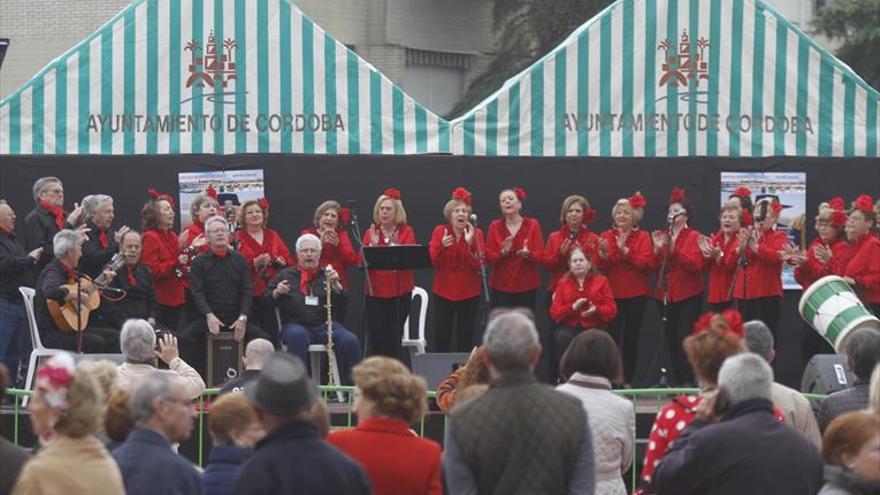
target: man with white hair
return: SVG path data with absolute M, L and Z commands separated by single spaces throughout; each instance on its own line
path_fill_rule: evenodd
M 654 472 L 652 483 L 657 494 L 664 495 L 702 494 L 733 495 L 767 493 L 777 495 L 796 495 L 817 493 L 821 487 L 823 465 L 817 449 L 805 436 L 776 419 L 773 412 L 772 394 L 773 372 L 768 363 L 759 355 L 752 353 L 742 353 L 727 358 L 721 367 L 718 377 L 719 393 L 707 397 L 699 406 L 696 417 L 671 446 Z
M 168 374 L 156 371 L 146 376 L 132 393 L 130 400 L 131 414 L 136 426 L 129 434 L 124 444 L 112 452 L 112 456 L 119 466 L 127 495 L 188 494 L 203 494 L 199 473 L 189 461 L 172 450 L 171 444 L 186 441 L 192 432 L 195 409 L 181 382 L 170 378 Z
M 484 336 L 485 358 L 492 380 L 487 393 L 457 406 L 453 413 L 447 436 L 444 467 L 449 492 L 457 494 L 497 493 L 510 494 L 593 494 L 595 487 L 595 463 L 590 429 L 585 411 L 577 399 L 538 382 L 532 372 L 540 359 L 541 347 L 534 323 L 522 313 L 509 312 L 495 317 L 489 323 Z
M 196 399 L 205 390 L 206 386 L 199 373 L 179 357 L 177 338 L 169 333 L 164 334 L 158 341 L 158 351 L 156 347 L 157 341 L 155 330 L 147 321 L 140 319 L 130 319 L 124 323 L 120 336 L 120 347 L 125 360 L 118 368 L 118 376 L 117 387 L 132 392 L 144 378 L 157 370 L 154 364 L 157 357 L 168 366 L 168 370 L 160 370 L 160 372 L 167 373 L 175 380 L 180 380 L 184 386 L 187 396 L 191 399 Z
M 115 214 L 113 198 L 103 194 L 95 194 L 84 197 L 82 203 L 85 225 L 88 230 L 87 239 L 82 246 L 83 253 L 79 266 L 81 271 L 91 277 L 96 277 L 102 272 L 102 268 L 112 259 L 113 255 L 117 253 L 121 236 L 130 228 L 123 226 L 115 232 L 111 230 Z
M 331 266 L 319 267 L 322 243 L 314 234 L 303 234 L 296 241 L 297 264 L 279 272 L 269 284 L 263 296 L 269 306 L 278 308 L 281 319 L 280 337 L 290 352 L 300 357 L 304 363 L 308 362 L 307 351 L 310 344 L 327 344 L 327 294 L 326 285 L 328 280 L 331 287 L 332 328 L 334 348 L 337 356 L 341 380 L 346 384 L 351 383 L 351 369 L 361 358 L 361 348 L 357 337 L 338 321 L 347 298 L 338 273 Z M 311 370 L 313 375 L 321 370 Z
M 272 355 L 276 351 L 273 345 L 269 340 L 258 338 L 249 342 L 245 350 L 245 354 L 242 358 L 242 362 L 244 367 L 244 372 L 239 376 L 225 384 L 220 390 L 219 395 L 231 392 L 237 392 L 241 391 L 258 377 L 265 363 Z
M 71 303 L 76 307 L 78 297 L 85 301 L 89 296 L 89 290 L 97 290 L 83 288 L 78 295 L 75 289 L 71 290 L 64 286 L 75 282 L 76 278 L 75 268 L 79 262 L 82 252 L 83 233 L 66 229 L 58 232 L 53 239 L 53 248 L 55 260 L 48 264 L 39 276 L 35 288 L 34 311 L 42 342 L 47 347 L 77 351 L 80 337 L 82 341 L 82 351 L 88 353 L 115 353 L 118 349 L 119 330 L 99 327 L 90 322 L 84 331 L 78 332 L 61 330 L 51 315 L 47 301 L 53 301 L 61 305 Z
M 203 375 L 205 374 L 206 342 L 208 333 L 217 335 L 222 331 L 232 331 L 235 341 L 249 341 L 255 338 L 270 338 L 264 331 L 248 321 L 252 303 L 252 288 L 248 265 L 244 257 L 229 247 L 230 234 L 228 224 L 223 217 L 215 216 L 205 220 L 205 233 L 210 251 L 192 261 L 190 277 L 190 288 L 197 309 L 202 316 L 191 323 L 181 335 L 185 360 L 190 363 Z
M 815 444 L 817 448 L 821 448 L 822 440 L 817 421 L 809 402 L 800 392 L 774 381 L 772 385 L 772 400 L 774 404 L 783 414 L 787 423 L 802 433 Z M 768 326 L 760 320 L 752 320 L 743 325 L 746 335 L 745 342 L 748 349 L 762 357 L 768 363 L 772 363 L 776 355 L 774 348 L 774 338 Z

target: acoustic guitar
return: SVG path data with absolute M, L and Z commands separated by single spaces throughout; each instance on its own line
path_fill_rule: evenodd
M 79 278 L 79 289 L 83 294 L 82 302 L 78 309 L 76 301 L 66 301 L 62 304 L 47 298 L 47 306 L 50 314 L 58 329 L 66 333 L 82 332 L 87 327 L 90 313 L 100 307 L 100 294 L 98 286 L 107 284 L 106 278 L 103 273 L 94 280 L 84 275 Z M 117 272 L 124 263 L 125 259 L 121 254 L 117 253 L 105 267 L 104 271 L 109 270 Z M 73 279 L 70 283 L 60 286 L 67 289 L 69 293 L 77 293 L 77 280 Z

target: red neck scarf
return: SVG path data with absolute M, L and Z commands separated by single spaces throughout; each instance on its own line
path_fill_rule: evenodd
M 55 216 L 55 223 L 59 229 L 63 229 L 64 223 L 64 212 L 63 208 L 52 205 L 44 200 L 41 200 L 39 204 Z
M 126 265 L 129 284 L 133 287 L 135 284 L 135 278 L 133 274 L 131 265 Z
M 102 230 L 101 230 L 98 237 L 99 241 L 101 245 L 104 249 L 108 248 L 109 244 L 109 241 L 106 234 L 106 231 Z
M 226 248 L 222 248 L 215 251 L 213 251 L 215 256 L 222 258 L 225 258 L 228 254 L 228 249 Z
M 300 290 L 303 295 L 308 295 L 308 285 L 317 275 L 317 268 L 309 270 L 302 268 L 301 271 Z
M 66 266 L 68 265 L 62 261 L 59 260 L 59 266 L 63 269 L 68 280 L 76 280 L 76 274 L 74 270 L 70 267 Z
M 0 232 L 2 232 L 10 235 L 14 235 L 14 231 L 12 229 L 8 229 L 2 226 L 0 226 Z
M 271 255 L 269 247 L 270 237 L 268 229 L 263 228 L 263 239 L 262 243 L 258 243 L 256 239 L 251 234 L 246 231 L 241 231 L 241 235 L 239 237 L 243 244 L 247 246 L 250 251 L 257 253 L 255 256 L 259 256 L 261 254 L 267 253 Z

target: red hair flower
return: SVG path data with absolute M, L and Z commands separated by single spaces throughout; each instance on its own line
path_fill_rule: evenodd
M 752 216 L 751 215 L 749 211 L 744 210 L 742 213 L 742 222 L 743 226 L 748 227 L 752 226 L 753 222 Z
M 831 225 L 836 228 L 843 228 L 845 225 L 847 220 L 847 216 L 845 212 L 841 209 L 835 209 L 831 211 L 830 219 Z
M 258 201 L 258 205 L 259 205 L 261 209 L 269 211 L 269 203 L 267 198 L 265 197 L 261 197 Z
M 383 193 L 383 195 L 389 198 L 397 200 L 401 200 L 401 194 L 399 190 L 395 188 L 387 188 Z
M 870 195 L 864 194 L 858 196 L 854 203 L 855 209 L 859 210 L 865 213 L 869 213 L 873 212 L 873 200 Z
M 751 196 L 751 192 L 749 188 L 742 186 L 740 187 L 739 187 L 733 192 L 733 196 L 736 196 L 746 198 L 750 198 Z
M 770 205 L 772 210 L 775 215 L 779 215 L 783 208 L 783 206 L 780 202 L 773 200 Z
M 349 208 L 347 207 L 343 207 L 340 212 L 339 215 L 339 219 L 340 225 L 347 225 L 350 221 L 351 217 L 351 213 Z
M 470 192 L 466 189 L 462 187 L 457 187 L 452 193 L 452 198 L 463 202 L 469 206 L 473 205 L 472 204 L 472 196 Z
M 831 199 L 828 202 L 829 207 L 834 210 L 841 210 L 845 209 L 845 202 L 843 198 L 838 196 Z
M 728 323 L 728 331 L 741 338 L 745 338 L 745 333 L 743 325 L 743 320 L 740 312 L 734 309 L 727 309 L 721 314 Z
M 206 189 L 206 195 L 216 201 L 217 197 L 218 194 L 216 189 L 212 185 L 208 185 Z
M 59 388 L 66 387 L 69 385 L 73 378 L 72 374 L 65 368 L 61 367 L 54 367 L 50 365 L 47 365 L 40 368 L 37 372 L 37 379 L 45 379 L 45 382 L 53 388 Z
M 705 313 L 694 323 L 692 334 L 695 335 L 707 330 L 710 328 L 711 321 L 714 315 L 712 311 Z
M 686 196 L 684 188 L 676 188 L 678 187 L 672 189 L 669 199 L 669 203 L 680 203 L 684 201 Z
M 629 197 L 628 201 L 631 207 L 635 209 L 643 209 L 646 205 L 646 200 L 644 196 L 640 192 L 636 192 L 636 193 Z
M 514 192 L 519 201 L 522 201 L 526 199 L 526 194 L 525 190 L 521 187 L 516 187 L 515 189 L 514 187 Z
M 589 223 L 594 221 L 596 217 L 597 213 L 595 209 L 593 208 L 589 208 L 584 212 L 583 216 L 583 220 L 585 223 Z
M 168 201 L 171 206 L 174 207 L 174 202 L 173 198 L 169 195 L 165 193 L 161 193 L 157 191 L 157 190 L 153 188 L 149 188 L 148 193 L 151 198 L 155 200 L 164 200 Z

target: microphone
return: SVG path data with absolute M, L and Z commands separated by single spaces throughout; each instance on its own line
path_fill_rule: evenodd
M 474 213 L 472 213 L 469 217 L 471 223 L 475 226 L 477 225 L 477 215 Z
M 671 224 L 672 223 L 674 222 L 676 218 L 682 215 L 686 214 L 686 211 L 681 209 L 677 209 L 670 212 L 669 213 L 667 217 L 667 222 Z
M 107 292 L 114 295 L 122 295 L 126 292 L 124 291 L 125 290 L 94 282 L 93 283 L 96 287 L 102 291 Z

